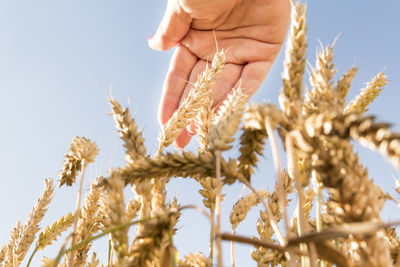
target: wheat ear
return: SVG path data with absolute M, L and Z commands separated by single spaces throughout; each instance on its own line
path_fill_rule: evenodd
M 10 239 L 7 244 L 3 245 L 1 249 L 0 260 L 0 266 L 2 266 L 1 263 L 4 262 L 4 266 L 12 266 L 15 264 L 13 263 L 14 257 L 15 245 L 16 245 L 19 238 L 21 231 L 22 233 L 23 227 L 18 219 L 18 221 L 16 225 L 11 233 Z
M 107 218 L 102 218 L 99 214 L 100 203 L 99 202 L 101 194 L 100 188 L 96 186 L 97 181 L 91 183 L 90 192 L 86 195 L 83 206 L 80 211 L 77 229 L 76 232 L 76 244 L 90 237 L 95 233 L 100 230 L 101 222 Z M 91 246 L 91 243 L 89 243 L 77 249 L 72 263 L 76 266 L 80 266 L 86 264 L 87 254 Z
M 123 169 L 114 171 L 123 177 L 126 184 L 141 181 L 148 180 L 153 178 L 168 177 L 173 177 L 178 176 L 182 178 L 198 176 L 202 178 L 216 175 L 215 174 L 215 159 L 211 152 L 200 153 L 196 155 L 190 152 L 184 151 L 181 154 L 177 153 L 170 153 L 162 154 L 158 159 L 147 158 L 136 163 L 135 165 L 127 166 Z M 238 174 L 236 168 L 237 168 L 237 164 L 236 160 L 231 159 L 227 161 L 222 158 L 221 161 L 221 175 L 225 177 L 224 182 L 229 184 L 235 182 L 237 179 Z
M 131 221 L 135 218 L 136 218 L 141 206 L 140 202 L 135 199 L 135 200 L 130 199 L 127 205 L 126 210 L 126 221 Z
M 117 127 L 120 138 L 124 142 L 124 146 L 126 151 L 126 159 L 129 163 L 133 163 L 136 159 L 146 156 L 146 148 L 144 144 L 144 139 L 142 135 L 142 131 L 139 131 L 135 120 L 131 118 L 131 115 L 128 108 L 124 109 L 122 107 L 112 96 L 109 100 L 111 106 L 113 118 Z
M 154 258 L 157 254 L 157 252 L 160 247 L 165 236 L 170 232 L 172 227 L 172 223 L 171 219 L 177 212 L 176 208 L 169 210 L 160 210 L 156 215 L 146 222 L 145 222 L 143 226 L 143 230 L 141 234 L 136 236 L 132 246 L 129 252 L 129 259 L 128 266 L 149 266 L 152 262 Z
M 344 109 L 346 98 L 346 97 L 351 87 L 351 84 L 358 71 L 358 68 L 352 67 L 339 79 L 334 89 L 335 93 L 336 94 L 338 103 L 337 104 L 340 112 Z
M 94 252 L 93 252 L 91 257 L 90 262 L 87 263 L 86 267 L 98 267 L 100 264 L 98 257 L 97 259 L 97 254 Z
M 82 161 L 84 160 L 88 163 L 92 163 L 97 155 L 98 153 L 98 149 L 95 143 L 91 142 L 90 139 L 83 137 L 75 137 L 66 155 L 62 171 L 60 172 L 60 176 L 59 185 L 60 187 L 65 184 L 68 186 L 72 186 L 76 179 L 77 173 L 82 170 Z
M 42 250 L 46 247 L 52 244 L 52 242 L 57 240 L 58 237 L 72 225 L 73 213 L 68 213 L 68 214 L 62 217 L 49 226 L 46 227 L 45 230 L 40 233 L 36 244 L 37 248 L 41 249 Z
M 258 160 L 258 155 L 262 155 L 264 145 L 264 141 L 267 136 L 267 132 L 265 130 L 265 118 L 267 117 L 271 118 L 274 124 L 281 123 L 285 125 L 289 124 L 285 115 L 282 111 L 278 110 L 276 106 L 264 103 L 260 104 L 253 103 L 246 108 L 243 118 L 244 118 L 244 124 L 242 128 L 243 131 L 241 137 L 239 163 L 239 171 L 249 182 L 254 167 L 256 167 Z
M 232 146 L 231 144 L 234 140 L 233 136 L 236 132 L 238 130 L 245 104 L 247 103 L 248 96 L 239 88 L 239 89 L 233 91 L 223 103 L 220 107 L 218 114 L 210 130 L 208 138 L 209 150 L 221 150 L 219 151 L 229 150 Z
M 387 82 L 387 77 L 383 72 L 379 72 L 372 80 L 372 81 L 368 83 L 366 87 L 361 90 L 360 94 L 351 101 L 347 106 L 344 111 L 345 115 L 353 112 L 357 112 L 362 114 L 367 111 L 367 106 L 373 102 L 383 89 Z
M 306 100 L 304 106 L 304 112 L 306 116 L 308 116 L 313 113 L 325 112 L 330 110 L 335 112 L 336 104 L 337 100 L 333 90 L 333 84 L 332 79 L 336 71 L 332 62 L 333 58 L 333 47 L 328 45 L 325 49 L 322 48 L 317 57 L 315 65 L 310 75 L 310 82 L 312 86 L 312 90 L 308 90 L 306 93 Z
M 52 199 L 53 195 L 54 188 L 52 179 L 46 179 L 43 193 L 41 194 L 31 212 L 26 222 L 23 226 L 18 239 L 15 245 L 14 252 L 13 260 L 15 265 L 17 266 L 21 263 L 29 249 L 35 238 L 36 233 L 40 230 L 39 224 L 43 218 L 47 210 L 49 204 Z
M 109 220 L 105 225 L 107 228 L 123 224 L 127 222 L 124 200 L 123 187 L 124 189 L 124 183 L 119 176 L 111 176 L 108 180 L 110 187 L 107 188 L 107 192 L 102 196 L 101 200 L 102 204 L 101 206 L 102 214 L 106 215 Z M 127 260 L 128 248 L 128 228 L 124 228 L 122 229 L 111 233 L 112 248 L 116 253 L 116 261 L 113 263 L 117 266 L 125 266 Z
M 46 227 L 39 235 L 38 240 L 37 240 L 35 249 L 31 255 L 30 257 L 27 265 L 29 266 L 34 256 L 39 249 L 42 250 L 46 247 L 52 244 L 52 242 L 57 240 L 58 237 L 72 225 L 74 214 L 72 213 L 68 213 L 68 214 L 60 218 L 52 224 Z
M 306 8 L 304 4 L 297 2 L 292 6 L 291 13 L 291 26 L 285 53 L 284 68 L 282 75 L 283 86 L 279 96 L 279 102 L 282 109 L 290 119 L 298 117 L 301 113 L 301 107 L 303 103 L 303 79 L 305 67 L 305 55 L 307 47 L 307 43 L 306 34 L 307 30 L 306 17 Z
M 230 222 L 232 226 L 232 230 L 235 231 L 237 227 L 246 217 L 248 212 L 254 207 L 261 203 L 261 201 L 269 196 L 269 192 L 263 189 L 259 189 L 256 194 L 253 192 L 242 198 L 235 203 L 231 211 L 230 216 Z
M 209 93 L 210 88 L 212 88 L 215 83 L 217 77 L 222 71 L 225 59 L 225 54 L 223 50 L 216 52 L 210 68 L 207 67 L 199 77 L 189 94 L 165 125 L 161 133 L 159 151 L 162 151 L 163 147 L 169 146 L 176 138 L 179 134 L 195 117 L 202 107 L 207 104 L 208 99 L 206 97 Z
M 284 253 L 262 247 L 256 247 L 256 250 L 251 252 L 251 256 L 259 265 L 260 263 L 262 266 L 270 264 L 275 265 L 284 260 Z M 274 230 L 269 222 L 269 220 L 266 211 L 260 211 L 260 218 L 257 222 L 257 231 L 259 235 L 259 239 L 262 241 L 270 241 L 274 233 Z M 283 213 L 281 212 L 279 202 L 280 202 L 278 193 L 279 189 L 278 183 L 276 183 L 274 190 L 271 195 L 268 199 L 268 206 L 270 207 L 272 214 L 276 221 L 280 221 L 283 217 Z M 291 178 L 287 172 L 283 172 L 284 176 L 282 177 L 284 178 L 283 185 L 285 197 L 285 206 L 288 206 L 290 201 L 288 195 L 294 192 L 293 182 Z

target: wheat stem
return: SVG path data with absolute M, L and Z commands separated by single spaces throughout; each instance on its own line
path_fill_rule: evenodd
M 215 210 L 211 210 L 211 214 L 210 229 L 210 247 L 209 258 L 212 262 L 213 259 L 214 251 L 214 244 L 215 226 L 215 222 L 214 224 L 215 216 Z
M 119 225 L 110 227 L 106 229 L 101 233 L 97 235 L 92 236 L 83 240 L 67 249 L 61 250 L 57 256 L 53 265 L 53 267 L 57 267 L 63 255 L 73 251 L 82 247 L 97 239 L 98 239 L 111 233 L 139 223 L 145 223 L 152 219 L 151 217 L 149 218 L 142 219 L 140 220 L 136 220 L 131 222 L 127 222 Z
M 216 164 L 216 173 L 217 185 L 216 206 L 216 222 L 217 220 L 215 232 L 216 236 L 216 251 L 217 257 L 218 267 L 223 267 L 222 247 L 220 235 L 221 231 L 221 193 L 222 189 L 221 174 L 221 151 L 217 150 L 216 152 L 215 150 Z
M 39 249 L 40 248 L 36 247 L 35 248 L 30 257 L 27 264 L 27 267 L 29 267 L 32 260 L 34 256 L 37 252 Z
M 275 172 L 278 178 L 278 188 L 279 202 L 280 210 L 282 210 L 285 225 L 285 229 L 288 234 L 290 229 L 286 206 L 284 203 L 285 198 L 284 187 L 283 183 L 284 183 L 282 172 L 282 168 L 281 163 L 279 151 L 278 144 L 275 134 L 272 127 L 271 119 L 267 117 L 265 120 L 265 125 L 267 133 L 269 137 L 274 164 Z
M 85 173 L 87 165 L 87 162 L 84 158 L 82 161 L 82 166 L 83 166 L 81 174 L 81 178 L 80 182 L 79 191 L 76 204 L 76 209 L 75 214 L 73 220 L 73 226 L 74 224 L 71 241 L 71 246 L 75 245 L 77 226 L 78 228 L 78 222 L 80 211 L 81 202 L 82 198 L 83 184 Z M 75 253 L 71 253 L 70 257 L 69 258 L 69 262 L 73 264 L 73 260 L 75 255 Z
M 235 262 L 234 247 L 234 242 L 235 241 L 231 240 L 231 257 L 232 267 L 235 267 Z M 235 235 L 235 231 L 233 229 L 232 231 L 232 235 Z

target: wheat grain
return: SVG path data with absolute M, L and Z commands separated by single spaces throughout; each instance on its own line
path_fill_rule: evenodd
M 126 210 L 126 221 L 131 221 L 135 218 L 137 217 L 137 213 L 139 212 L 141 204 L 137 201 L 136 200 L 132 201 L 132 199 L 130 199 L 127 205 Z
M 0 249 L 0 265 L 4 260 L 6 255 L 7 245 L 3 245 Z
M 184 260 L 180 260 L 179 262 L 178 267 L 210 267 L 211 265 L 207 258 L 201 253 L 192 253 L 184 256 Z
M 87 263 L 86 267 L 98 267 L 100 264 L 99 259 L 98 261 L 97 254 L 94 252 L 93 252 L 91 257 L 90 262 Z

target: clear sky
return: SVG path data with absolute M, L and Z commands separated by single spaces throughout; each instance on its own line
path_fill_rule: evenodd
M 158 137 L 157 109 L 161 88 L 172 51 L 164 52 L 152 51 L 147 45 L 147 38 L 153 34 L 164 12 L 166 1 L 91 0 L 81 1 L 19 0 L 21 1 L 0 1 L 0 156 L 1 180 L 0 195 L 0 245 L 8 240 L 10 232 L 18 219 L 25 220 L 34 202 L 42 190 L 44 178 L 51 177 L 58 179 L 64 156 L 72 139 L 76 136 L 85 136 L 96 142 L 101 150 L 96 162 L 89 170 L 86 181 L 101 173 L 105 174 L 110 165 L 120 167 L 123 163 L 123 149 L 109 114 L 110 109 L 106 98 L 112 85 L 112 95 L 123 104 L 129 105 L 139 125 L 143 127 L 148 149 L 154 153 Z M 376 114 L 379 120 L 393 122 L 395 130 L 400 130 L 399 103 L 400 65 L 399 0 L 378 1 L 308 0 L 309 43 L 308 59 L 313 65 L 318 39 L 324 44 L 331 44 L 337 35 L 341 34 L 335 48 L 335 62 L 339 71 L 336 78 L 353 65 L 361 68 L 348 98 L 353 97 L 376 73 L 385 70 L 390 81 L 380 97 L 371 107 L 370 113 Z M 202 251 L 208 253 L 208 234 L 202 234 L 201 229 L 208 231 L 206 218 L 194 211 L 184 211 L 175 240 L 181 257 L 190 252 Z M 366 154 L 367 150 L 358 147 L 363 163 L 370 167 L 371 177 L 387 191 L 393 192 L 392 175 L 400 176 L 396 170 L 376 153 Z M 58 190 L 42 225 L 51 223 L 57 218 L 74 209 L 77 189 L 75 187 Z M 281 53 L 267 79 L 252 100 L 258 102 L 265 100 L 276 103 L 281 83 L 280 76 L 283 57 Z M 169 185 L 170 195 L 177 195 L 182 204 L 200 204 L 201 198 L 196 192 L 200 187 L 192 181 L 179 179 Z M 270 152 L 267 148 L 254 181 L 255 185 L 273 188 L 273 175 Z M 242 186 L 237 184 L 224 189 L 227 198 L 223 205 L 223 231 L 230 231 L 228 212 L 242 191 Z M 238 228 L 240 234 L 255 235 L 255 223 L 259 212 L 256 208 Z M 238 266 L 256 266 L 249 256 L 250 246 L 237 246 L 236 254 Z M 400 218 L 399 213 L 393 205 L 387 205 L 383 216 L 386 221 Z M 38 261 L 42 256 L 55 257 L 59 245 L 36 255 L 33 266 L 39 266 Z M 224 247 L 225 264 L 229 265 L 229 242 Z M 103 250 L 107 240 L 103 239 L 96 242 L 95 247 Z M 88 182 L 83 190 L 88 191 Z

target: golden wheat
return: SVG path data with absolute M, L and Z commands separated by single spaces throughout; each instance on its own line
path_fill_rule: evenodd
M 100 177 L 92 182 L 82 208 L 78 207 L 76 213 L 69 213 L 42 230 L 36 241 L 36 246 L 29 260 L 29 266 L 38 249 L 45 249 L 73 224 L 75 228 L 65 239 L 56 258 L 42 257 L 42 266 L 108 266 L 171 267 L 213 266 L 215 258 L 218 266 L 222 267 L 221 240 L 246 243 L 255 246 L 250 256 L 258 266 L 400 266 L 400 242 L 395 224 L 384 224 L 380 214 L 386 200 L 398 201 L 372 180 L 353 147 L 354 141 L 377 151 L 388 158 L 396 168 L 400 170 L 400 134 L 392 131 L 389 124 L 376 121 L 373 116 L 363 115 L 388 81 L 383 71 L 370 81 L 357 97 L 346 106 L 346 98 L 358 69 L 352 66 L 336 83 L 333 79 L 336 72 L 333 60 L 333 45 L 321 48 L 310 74 L 310 89 L 303 95 L 307 29 L 305 4 L 292 3 L 292 21 L 286 49 L 282 79 L 283 83 L 279 97 L 281 110 L 276 105 L 264 103 L 245 106 L 248 97 L 239 89 L 234 89 L 215 115 L 211 89 L 222 70 L 225 58 L 224 51 L 218 51 L 212 63 L 200 76 L 187 97 L 161 131 L 160 143 L 155 157 L 148 156 L 142 133 L 127 108 L 123 108 L 115 99 L 109 98 L 112 114 L 126 153 L 126 166 L 110 169 L 107 177 Z M 45 179 L 45 191 L 39 198 L 25 224 L 18 222 L 11 233 L 10 240 L 0 248 L 0 266 L 20 266 L 40 229 L 39 225 L 53 197 L 54 186 L 51 179 Z M 190 208 L 201 211 L 210 221 L 210 250 L 208 256 L 203 252 L 187 254 L 180 261 L 174 243 L 174 237 L 181 214 Z M 99 148 L 87 138 L 76 137 L 68 150 L 60 177 L 60 185 L 73 186 L 79 171 L 84 176 L 85 167 L 95 159 Z M 175 177 L 192 178 L 201 184 L 200 194 L 207 209 L 194 205 L 182 205 L 177 196 L 171 202 L 167 202 L 166 183 Z M 273 191 L 254 189 L 252 178 L 259 163 L 258 157 L 265 153 L 265 140 L 269 137 L 277 178 Z M 238 200 L 231 209 L 229 218 L 234 234 L 221 233 L 221 215 L 222 187 L 241 182 L 253 192 Z M 174 141 L 178 134 L 193 121 L 199 134 L 199 147 L 197 153 L 187 151 L 168 153 L 162 150 Z M 259 218 L 255 223 L 258 237 L 235 235 L 239 225 L 251 209 L 259 209 Z M 106 264 L 101 264 L 96 252 L 92 251 L 92 242 L 104 236 L 109 236 L 109 254 Z M 229 153 L 229 159 L 221 151 L 232 151 L 236 132 L 241 126 L 239 154 Z M 131 186 L 135 196 L 125 205 L 125 186 Z M 289 221 L 287 210 L 297 205 Z M 399 179 L 395 179 L 395 190 L 400 193 Z M 279 142 L 283 146 L 284 157 L 279 156 Z M 136 225 L 133 239 L 129 228 Z M 236 262 L 232 244 L 232 266 Z M 283 219 L 286 232 L 279 229 Z M 291 205 L 292 197 L 295 193 L 297 202 Z M 282 168 L 287 162 L 287 171 Z

